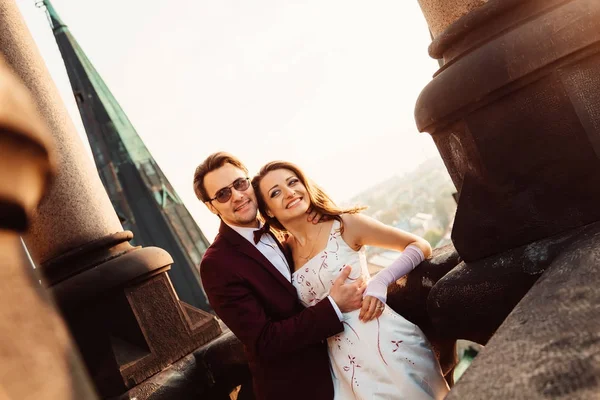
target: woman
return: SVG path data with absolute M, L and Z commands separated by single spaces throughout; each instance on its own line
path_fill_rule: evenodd
M 449 390 L 430 345 L 419 328 L 385 306 L 387 286 L 409 272 L 432 252 L 425 240 L 406 232 L 387 226 L 359 213 L 361 208 L 340 209 L 318 186 L 308 180 L 298 167 L 288 162 L 276 161 L 265 165 L 253 180 L 261 215 L 271 227 L 284 233 L 286 243 L 291 250 L 295 267 L 292 277 L 292 282 L 305 306 L 313 305 L 327 296 L 334 280 L 345 266 L 349 265 L 352 269 L 349 279 L 369 279 L 364 247 L 368 245 L 403 251 L 402 255 L 391 265 L 368 282 L 362 309 L 343 314 L 344 332 L 329 338 L 328 345 L 335 387 L 335 400 L 360 399 L 403 399 L 418 400 L 443 399 Z M 309 207 L 331 219 L 316 225 L 306 220 L 305 213 Z

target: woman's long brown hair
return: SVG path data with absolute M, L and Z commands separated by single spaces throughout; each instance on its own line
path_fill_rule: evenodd
M 285 227 L 274 217 L 267 216 L 267 208 L 265 200 L 260 190 L 260 183 L 265 176 L 270 172 L 275 170 L 284 169 L 291 171 L 296 175 L 306 188 L 308 195 L 310 204 L 314 211 L 319 212 L 322 216 L 335 219 L 339 221 L 341 225 L 340 232 L 343 232 L 343 223 L 341 217 L 342 214 L 355 214 L 367 208 L 361 207 L 339 208 L 333 201 L 319 186 L 306 177 L 305 173 L 297 166 L 292 163 L 284 161 L 273 161 L 263 166 L 258 173 L 252 180 L 252 184 L 256 194 L 260 214 L 269 225 L 279 231 L 286 231 Z

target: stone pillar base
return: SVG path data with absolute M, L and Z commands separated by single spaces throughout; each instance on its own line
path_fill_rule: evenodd
M 229 329 L 223 326 L 223 333 L 216 339 L 196 350 L 122 395 L 109 400 L 128 400 L 132 399 L 141 400 L 201 399 L 220 400 L 230 400 L 235 397 L 236 388 L 241 385 L 241 390 L 236 394 L 238 400 L 254 400 L 251 376 L 244 353 L 242 344 Z
M 45 282 L 56 297 L 95 384 L 102 397 L 113 397 L 127 391 L 219 335 L 222 330 L 214 316 L 180 301 L 175 292 L 167 273 L 173 260 L 164 250 L 153 247 L 143 248 L 130 246 L 128 242 L 133 236 L 130 232 L 120 232 L 76 249 L 60 257 L 43 264 Z

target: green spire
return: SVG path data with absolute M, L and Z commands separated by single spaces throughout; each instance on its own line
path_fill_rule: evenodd
M 109 117 L 108 121 L 103 121 L 103 131 L 110 131 L 116 133 L 126 149 L 131 160 L 138 166 L 152 158 L 149 152 L 133 126 L 117 101 L 86 55 L 77 42 L 72 36 L 66 24 L 63 23 L 49 0 L 40 0 L 37 6 L 44 7 L 54 35 L 57 39 L 59 47 L 66 65 L 74 91 L 82 96 L 92 95 L 86 82 L 90 84 L 97 99 L 92 107 L 101 107 Z M 76 63 L 83 69 L 84 75 L 74 71 L 81 71 L 77 68 L 73 68 Z M 85 126 L 89 122 L 85 116 L 81 115 Z M 100 122 L 92 118 L 94 126 Z
M 56 11 L 49 0 L 43 0 L 37 3 L 38 6 L 44 6 L 51 26 L 54 32 L 56 33 L 65 29 L 66 25 L 62 21 L 58 15 Z

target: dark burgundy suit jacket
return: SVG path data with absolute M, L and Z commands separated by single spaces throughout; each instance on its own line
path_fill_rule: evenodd
M 213 309 L 244 345 L 253 379 L 255 395 L 260 399 L 276 400 L 287 399 L 333 400 L 333 388 L 325 339 L 342 331 L 343 327 L 330 302 L 325 299 L 314 306 L 306 308 L 300 303 L 295 288 L 263 255 L 259 250 L 226 224 L 221 223 L 219 233 L 203 257 L 200 270 L 203 286 Z M 284 251 L 291 266 L 289 254 Z

